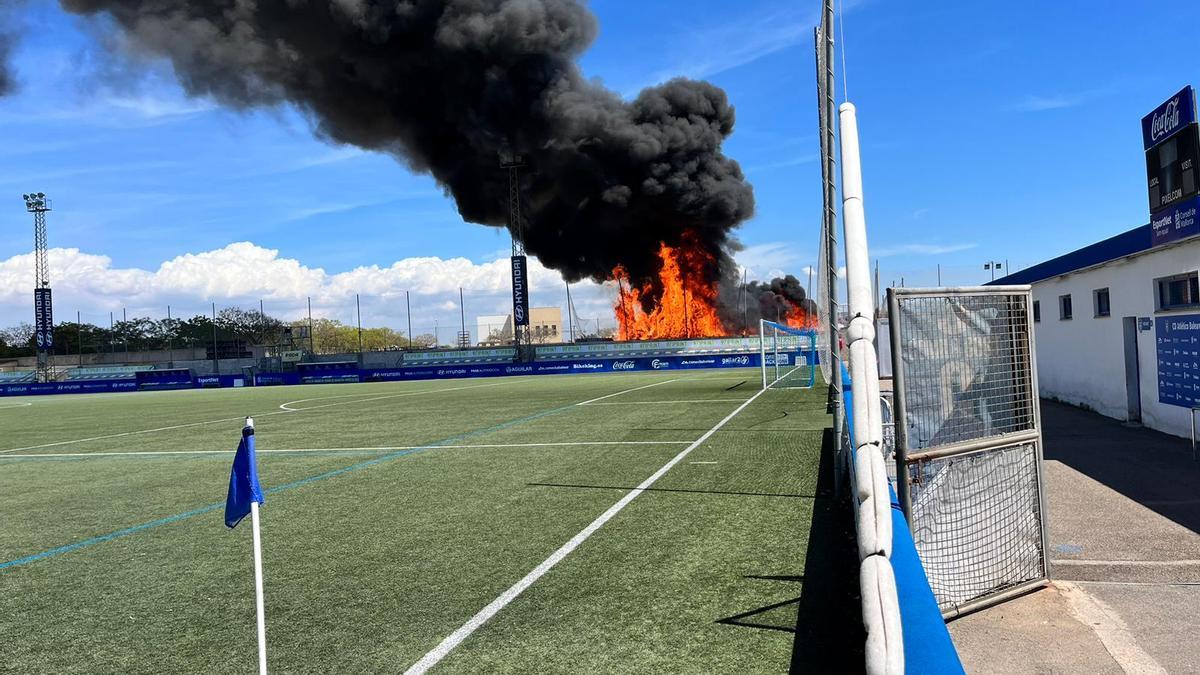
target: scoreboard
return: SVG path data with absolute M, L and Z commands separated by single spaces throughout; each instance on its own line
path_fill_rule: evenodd
M 1197 122 L 1195 94 L 1191 86 L 1187 86 L 1142 119 L 1142 126 L 1146 165 L 1149 208 L 1151 216 L 1152 244 L 1164 243 L 1200 233 L 1200 221 L 1197 217 L 1197 208 L 1200 204 L 1200 126 Z
M 1150 209 L 1153 213 L 1195 196 L 1197 192 L 1197 175 L 1199 154 L 1197 124 L 1193 122 L 1166 140 L 1148 150 L 1146 154 Z

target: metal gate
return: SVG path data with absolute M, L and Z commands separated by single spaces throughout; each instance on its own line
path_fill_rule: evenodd
M 1031 297 L 1029 286 L 983 287 L 888 290 L 895 410 L 895 454 L 898 494 L 934 594 L 946 618 L 1004 600 L 1047 582 L 1047 537 L 1041 431 L 1032 330 Z

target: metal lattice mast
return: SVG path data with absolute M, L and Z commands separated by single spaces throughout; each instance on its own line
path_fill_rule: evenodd
M 517 360 L 527 360 L 530 341 L 528 319 L 528 284 L 523 222 L 521 214 L 520 183 L 520 169 L 526 165 L 520 155 L 514 155 L 509 158 L 502 158 L 500 166 L 508 171 L 508 225 L 512 238 L 513 293 L 514 299 L 513 324 L 513 341 Z
M 837 412 L 834 417 L 835 431 L 840 439 L 842 419 L 841 412 L 840 338 L 836 284 L 837 272 L 835 153 L 836 146 L 834 93 L 835 89 L 834 56 L 834 11 L 833 0 L 824 0 L 821 25 L 816 30 L 816 43 L 819 122 L 822 161 L 823 211 L 821 246 L 823 258 L 820 262 L 819 282 L 826 297 L 818 298 L 828 314 L 828 348 L 821 356 L 828 356 L 828 374 L 833 404 Z
M 37 192 L 23 195 L 27 211 L 34 215 L 34 224 L 35 285 L 34 289 L 35 329 L 35 341 L 37 357 L 36 374 L 38 381 L 45 382 L 55 380 L 56 373 L 51 361 L 53 350 L 53 319 L 51 294 L 49 278 L 46 213 L 51 210 L 51 203 L 44 193 Z

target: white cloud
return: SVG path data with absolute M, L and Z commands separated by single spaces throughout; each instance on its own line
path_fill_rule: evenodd
M 808 257 L 800 252 L 793 244 L 785 242 L 769 242 L 749 246 L 733 254 L 737 266 L 747 269 L 750 280 L 765 280 L 791 273 L 796 274 L 797 265 Z
M 349 322 L 354 321 L 356 293 L 360 296 L 364 324 L 405 327 L 405 291 L 410 292 L 415 332 L 423 332 L 437 321 L 446 326 L 458 323 L 458 288 L 464 288 L 468 324 L 474 315 L 504 313 L 510 311 L 510 270 L 508 257 L 480 264 L 464 258 L 417 257 L 399 260 L 388 266 L 363 266 L 334 274 L 249 242 L 235 242 L 215 250 L 181 255 L 161 263 L 156 269 L 116 267 L 110 257 L 69 248 L 51 248 L 49 258 L 56 318 L 73 320 L 76 309 L 82 311 L 84 321 L 105 325 L 111 310 L 119 320 L 123 308 L 132 316 L 164 317 L 169 304 L 175 317 L 207 312 L 214 301 L 218 308 L 235 305 L 254 309 L 262 299 L 269 314 L 289 319 L 305 316 L 310 296 L 314 314 Z M 29 252 L 0 261 L 0 326 L 32 320 L 33 255 Z M 592 323 L 598 317 L 603 325 L 612 325 L 613 290 L 597 283 L 581 282 L 572 285 L 572 298 L 577 314 Z M 565 306 L 565 287 L 560 275 L 530 258 L 529 271 L 533 304 Z

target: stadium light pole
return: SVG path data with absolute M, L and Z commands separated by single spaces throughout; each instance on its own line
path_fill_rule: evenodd
M 169 304 L 167 306 L 167 330 L 166 330 L 168 345 L 168 351 L 169 367 L 173 368 L 173 341 L 174 327 L 172 319 L 171 308 Z
M 358 336 L 358 347 L 360 368 L 362 363 L 363 347 L 363 339 L 361 317 L 360 295 L 356 292 L 356 313 Z
M 407 289 L 405 292 L 406 304 L 406 317 L 407 323 L 408 347 L 411 351 L 413 344 L 410 297 L 410 293 Z
M 460 333 L 459 346 L 464 347 L 469 346 L 468 343 L 467 333 L 465 327 L 465 310 L 463 289 L 460 285 L 459 289 L 460 293 Z
M 310 353 L 315 353 L 315 337 L 313 329 L 311 302 L 311 296 L 307 296 L 308 327 L 309 331 Z
M 219 365 L 217 349 L 217 333 L 216 314 L 215 301 L 212 304 L 212 353 L 214 373 L 215 376 L 219 376 Z
M 573 309 L 570 291 L 570 283 L 565 281 L 567 305 L 568 323 L 569 334 L 570 336 L 569 341 L 574 344 L 575 336 L 573 325 Z
M 81 314 L 79 310 L 77 310 L 77 336 L 78 358 L 78 364 L 81 368 L 83 364 L 82 339 L 82 331 Z
M 51 290 L 48 275 L 48 250 L 46 236 L 46 212 L 51 210 L 51 202 L 43 192 L 22 194 L 28 212 L 33 214 L 34 224 L 35 277 L 34 298 L 35 322 L 36 377 L 39 382 L 49 382 L 56 379 L 54 364 L 55 345 L 53 344 L 54 330 Z

